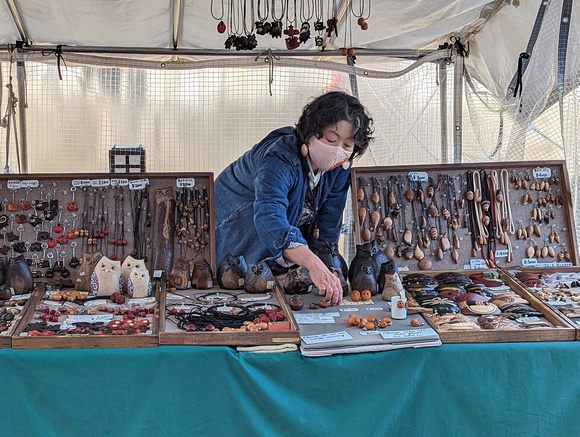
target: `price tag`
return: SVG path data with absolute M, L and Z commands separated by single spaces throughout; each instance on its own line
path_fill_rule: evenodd
M 106 305 L 111 301 L 108 301 L 104 299 L 98 299 L 96 300 L 92 300 L 85 302 L 85 306 L 93 307 L 97 307 L 100 305 Z
M 547 178 L 551 177 L 551 169 L 546 167 L 543 168 L 537 167 L 532 170 L 534 178 Z
M 70 315 L 65 322 L 69 324 L 80 323 L 89 323 L 104 322 L 109 321 L 113 319 L 113 314 L 106 314 L 102 315 Z
M 129 181 L 129 186 L 130 190 L 137 190 L 146 188 L 149 184 L 149 180 L 146 178 L 142 179 L 134 180 Z
M 124 186 L 128 186 L 129 182 L 129 180 L 127 179 L 120 179 L 116 178 L 118 179 L 111 179 L 111 186 L 119 186 L 123 187 Z
M 178 188 L 193 188 L 195 185 L 195 179 L 193 178 L 179 178 L 176 180 L 176 184 Z
M 522 265 L 525 266 L 535 266 L 537 263 L 537 259 L 533 258 L 523 258 L 522 261 Z
M 233 307 L 230 307 L 224 304 L 223 306 L 220 306 L 216 308 L 216 310 L 221 312 L 228 313 L 233 310 Z
M 24 188 L 37 188 L 39 185 L 39 181 L 37 180 L 24 180 L 26 181 L 21 181 L 21 187 Z
M 521 317 L 516 319 L 517 322 L 520 323 L 527 323 L 540 321 L 540 318 L 536 316 L 532 316 L 530 317 Z
M 130 302 L 132 304 L 146 305 L 147 304 L 153 303 L 155 302 L 155 298 L 153 297 L 148 297 L 146 298 L 139 298 L 131 299 Z
M 495 255 L 496 259 L 497 258 L 507 257 L 509 252 L 509 251 L 505 249 L 503 250 L 496 250 Z
M 21 181 L 19 180 L 8 180 L 7 183 L 7 188 L 10 189 L 14 189 L 14 190 L 22 188 L 21 187 Z
M 384 339 L 409 338 L 419 338 L 436 335 L 437 336 L 436 332 L 431 328 L 422 328 L 418 329 L 407 330 L 395 331 L 380 331 L 380 333 Z
M 408 175 L 410 181 L 427 181 L 428 179 L 428 173 L 424 172 L 409 172 Z
M 269 290 L 273 289 L 274 285 L 274 281 L 267 281 L 266 289 L 267 288 Z
M 263 295 L 251 297 L 244 297 L 239 300 L 241 300 L 249 302 L 254 301 L 270 300 L 272 297 L 273 296 L 269 293 L 265 294 L 267 295 Z
M 305 336 L 301 337 L 303 341 L 307 344 L 312 344 L 339 341 L 347 340 L 351 340 L 353 337 L 349 335 L 346 331 L 324 334 Z
M 169 299 L 173 299 L 177 300 L 180 299 L 184 299 L 184 297 L 170 292 L 167 292 L 166 294 L 166 298 Z
M 487 269 L 489 268 L 484 259 L 471 259 L 470 262 L 470 269 Z
M 298 324 L 304 324 L 302 325 L 311 324 L 335 324 L 335 319 L 327 314 L 323 313 L 294 313 L 295 319 Z
M 77 327 L 76 325 L 68 324 L 67 325 L 66 320 L 64 323 L 60 325 L 60 330 L 65 330 L 76 329 Z
M 162 277 L 163 271 L 164 270 L 154 270 L 153 274 L 153 278 L 157 279 Z
M 366 308 L 365 309 L 365 310 L 372 311 L 380 311 L 385 310 L 381 307 L 368 307 Z
M 245 284 L 245 279 L 243 278 L 239 278 L 238 281 L 238 285 L 239 287 L 243 287 Z
M 31 294 L 30 293 L 26 293 L 28 294 L 15 295 L 10 299 L 12 300 L 24 300 L 30 298 Z
M 91 180 L 91 187 L 106 187 L 110 186 L 110 179 L 93 179 L 95 180 Z
M 343 308 L 339 309 L 339 311 L 344 312 L 356 312 L 360 309 L 353 307 L 349 308 Z
M 381 333 L 380 331 L 372 330 L 362 330 L 358 332 L 361 334 L 359 335 L 380 335 Z
M 87 179 L 83 180 L 72 180 L 71 184 L 75 187 L 86 187 L 91 186 L 91 180 Z

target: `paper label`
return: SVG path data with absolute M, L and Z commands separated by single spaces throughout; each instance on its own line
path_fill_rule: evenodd
M 129 181 L 129 186 L 130 190 L 137 190 L 146 188 L 149 184 L 149 180 L 146 178 L 142 178 L 144 179 L 133 180 Z
M 106 187 L 110 186 L 110 179 L 93 179 L 95 180 L 91 180 L 91 187 Z
M 479 259 L 475 258 L 470 260 L 470 269 L 487 269 L 489 268 L 487 264 L 484 259 Z
M 269 290 L 273 289 L 274 285 L 274 281 L 267 281 L 266 289 L 267 288 Z
M 566 262 L 540 263 L 537 262 L 530 266 L 533 267 L 539 268 L 554 267 L 571 267 L 573 263 L 569 262 Z
M 21 181 L 19 180 L 8 180 L 7 183 L 7 188 L 10 189 L 14 189 L 14 190 L 22 188 L 21 187 Z
M 96 299 L 98 300 L 93 300 L 85 302 L 84 306 L 95 307 L 96 307 L 100 305 L 106 305 L 111 302 L 110 301 L 103 299 Z
M 105 314 L 101 315 L 70 315 L 64 322 L 70 324 L 79 323 L 89 323 L 104 322 L 109 321 L 113 319 L 113 314 Z
M 154 303 L 155 301 L 155 297 L 148 297 L 144 298 L 139 298 L 131 299 L 130 302 L 132 304 L 146 305 L 147 304 Z
M 216 308 L 216 310 L 221 312 L 228 313 L 233 310 L 233 307 L 230 307 L 226 305 L 224 305 Z
M 249 302 L 256 301 L 266 300 L 270 300 L 272 297 L 273 296 L 269 293 L 268 293 L 265 295 L 256 296 L 250 297 L 244 297 L 239 300 L 241 300 Z
M 408 175 L 410 181 L 427 181 L 428 179 L 428 173 L 424 172 L 409 172 Z
M 245 279 L 243 278 L 239 278 L 238 281 L 238 285 L 239 287 L 243 287 L 245 283 Z
M 10 299 L 13 300 L 24 300 L 30 298 L 31 294 L 29 293 L 25 294 L 19 295 L 12 295 L 14 296 Z
M 344 312 L 355 312 L 360 310 L 357 308 L 349 307 L 351 308 L 340 308 L 339 311 Z
M 536 316 L 532 316 L 530 317 L 521 317 L 516 319 L 517 322 L 520 323 L 527 323 L 540 321 L 540 318 Z
M 124 186 L 128 186 L 129 182 L 128 179 L 124 179 L 114 178 L 116 179 L 111 179 L 111 186 L 119 186 L 123 187 Z
M 543 168 L 537 167 L 532 170 L 533 177 L 536 178 L 547 178 L 551 177 L 551 169 L 546 167 Z
M 359 331 L 360 335 L 380 335 L 380 331 L 374 330 L 363 330 Z
M 537 259 L 533 258 L 523 258 L 522 261 L 522 265 L 525 266 L 533 266 L 537 264 Z
M 76 325 L 68 324 L 67 325 L 66 321 L 61 324 L 60 326 L 60 330 L 65 330 L 76 329 L 77 327 Z
M 158 279 L 162 277 L 163 271 L 164 270 L 154 270 L 153 274 L 153 278 Z
M 385 309 L 381 307 L 380 307 L 366 307 L 365 310 L 372 311 L 381 311 Z
M 330 342 L 347 340 L 351 340 L 353 337 L 349 335 L 346 331 L 324 334 L 305 336 L 301 337 L 303 341 L 307 344 L 313 344 Z
M 21 181 L 21 187 L 24 188 L 35 188 L 39 187 L 39 181 L 37 180 L 23 180 L 25 181 Z
M 193 178 L 178 178 L 176 181 L 176 186 L 179 188 L 193 188 L 195 185 L 195 179 Z
M 205 299 L 205 300 L 212 301 L 226 301 L 230 299 L 231 297 L 232 296 L 224 295 L 220 295 L 219 292 L 218 293 L 211 295 L 206 296 Z M 260 300 L 262 299 L 257 299 Z
M 324 313 L 294 313 L 295 319 L 298 324 L 334 324 L 336 319 Z
M 183 297 L 169 292 L 166 293 L 166 298 L 169 299 L 183 299 Z
M 90 179 L 87 179 L 83 180 L 72 180 L 71 185 L 74 187 L 87 187 L 91 185 L 91 181 Z
M 428 336 L 437 335 L 435 331 L 431 328 L 421 328 L 417 329 L 398 331 L 380 331 L 381 336 L 385 339 L 415 338 L 418 338 Z
M 496 258 L 500 258 L 507 257 L 509 252 L 507 249 L 502 249 L 504 250 L 496 250 L 495 252 L 495 256 Z

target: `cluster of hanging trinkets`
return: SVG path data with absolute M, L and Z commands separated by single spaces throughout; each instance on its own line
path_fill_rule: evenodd
M 221 34 L 228 33 L 224 45 L 226 49 L 251 50 L 257 47 L 258 43 L 256 35 L 264 36 L 269 35 L 273 38 L 280 38 L 284 37 L 287 49 L 292 50 L 307 42 L 312 37 L 312 27 L 315 33 L 314 42 L 317 47 L 324 49 L 325 45 L 324 38 L 329 38 L 334 35 L 338 37 L 337 0 L 279 0 L 221 0 L 218 7 L 218 0 L 211 0 L 211 15 L 217 22 L 217 32 Z M 357 6 L 353 2 L 349 3 L 346 18 L 350 20 L 351 15 L 355 17 L 361 30 L 367 30 L 369 26 L 368 21 L 370 14 L 370 0 L 359 0 Z M 344 53 L 354 55 L 354 47 Z

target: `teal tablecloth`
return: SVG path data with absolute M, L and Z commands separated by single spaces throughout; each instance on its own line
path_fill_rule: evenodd
M 548 436 L 580 434 L 580 378 L 576 365 L 580 359 L 580 342 L 505 344 L 451 345 L 419 350 L 404 350 L 306 359 L 296 352 L 281 354 L 241 354 L 227 347 L 162 347 L 150 349 L 36 350 L 0 350 L 0 363 L 4 400 L 0 415 L 2 435 L 23 436 L 238 436 L 471 436 Z

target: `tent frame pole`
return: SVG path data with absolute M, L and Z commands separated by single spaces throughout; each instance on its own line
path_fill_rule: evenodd
M 454 127 L 453 140 L 453 162 L 458 163 L 462 162 L 462 110 L 463 102 L 464 58 L 461 54 L 456 51 L 456 54 L 454 58 L 454 86 L 453 109 L 453 123 Z

